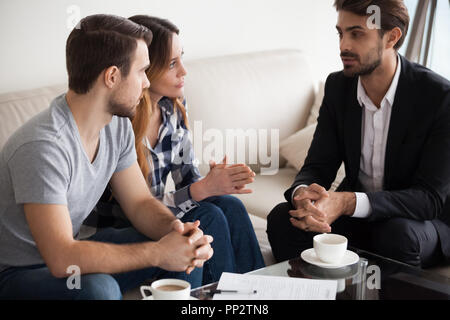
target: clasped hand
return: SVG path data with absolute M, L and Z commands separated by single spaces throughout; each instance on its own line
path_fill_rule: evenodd
M 313 184 L 308 187 L 302 187 L 297 190 L 293 199 L 295 209 L 288 212 L 291 216 L 290 221 L 293 226 L 305 231 L 321 233 L 331 233 L 331 224 L 341 216 L 344 212 L 344 206 L 345 204 L 342 198 L 343 193 L 329 192 L 321 186 L 317 184 Z
M 160 260 L 158 264 L 159 267 L 166 270 L 179 272 L 184 271 L 189 275 L 196 267 L 201 268 L 205 262 L 211 258 L 214 252 L 210 244 L 213 240 L 213 237 L 209 235 L 204 235 L 202 230 L 199 227 L 201 221 L 190 222 L 184 223 L 177 219 L 171 223 L 171 231 L 157 242 L 160 248 Z

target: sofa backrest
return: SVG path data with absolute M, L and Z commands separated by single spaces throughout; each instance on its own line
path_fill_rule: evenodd
M 199 150 L 204 150 L 210 146 L 215 135 L 221 132 L 225 140 L 227 130 L 233 130 L 235 134 L 238 129 L 247 131 L 248 135 L 258 133 L 258 146 L 253 148 L 248 140 L 245 149 L 246 163 L 251 165 L 255 171 L 259 171 L 260 167 L 269 167 L 259 158 L 257 165 L 248 161 L 253 157 L 258 158 L 258 154 L 269 154 L 271 146 L 271 130 L 278 130 L 280 141 L 305 127 L 315 95 L 315 84 L 312 79 L 308 64 L 301 52 L 294 50 L 279 50 L 273 51 L 250 53 L 192 60 L 185 63 L 187 71 L 185 90 L 188 106 L 189 121 L 192 130 L 196 121 L 201 121 L 201 128 L 203 132 L 203 139 L 202 144 L 198 141 L 202 136 L 197 130 L 193 133 L 197 159 L 204 165 L 200 167 L 203 174 L 207 169 L 209 152 L 203 152 L 203 160 Z M 264 130 L 267 131 L 267 148 L 259 136 L 264 136 Z M 284 166 L 285 161 L 281 158 L 280 167 Z M 217 155 L 215 159 L 221 161 L 221 157 Z M 222 144 L 230 143 L 229 139 Z M 235 157 L 240 150 L 235 151 Z M 235 147 L 239 146 L 236 140 Z
M 66 91 L 66 85 L 64 84 L 21 91 L 2 94 L 0 96 L 0 150 L 14 131 L 15 131 L 28 120 L 36 114 L 49 107 L 51 101 L 57 96 Z
M 242 151 L 246 157 L 246 163 L 252 165 L 257 172 L 261 166 L 268 167 L 266 160 L 260 161 L 258 154 L 269 155 L 272 144 L 271 137 L 271 130 L 275 130 L 280 135 L 273 140 L 282 140 L 304 127 L 314 100 L 314 86 L 307 63 L 301 52 L 293 50 L 271 51 L 192 60 L 185 63 L 187 71 L 185 93 L 188 103 L 188 114 L 197 158 L 200 162 L 202 174 L 207 172 L 209 157 L 213 142 L 220 134 L 223 141 L 214 141 L 223 147 L 223 154 L 227 151 L 226 144 L 230 145 L 230 138 L 227 142 L 227 133 L 238 133 L 239 128 L 244 133 L 257 136 L 257 144 L 252 145 L 249 137 L 242 146 L 237 138 L 234 144 L 235 157 L 229 157 L 229 162 L 237 162 L 237 154 Z M 4 94 L 0 94 L 0 149 L 12 133 L 30 118 L 47 107 L 55 97 L 67 90 L 66 83 L 55 86 Z M 249 161 L 255 157 L 259 160 L 256 164 Z M 218 162 L 220 154 L 214 154 Z M 267 140 L 267 146 L 264 142 L 264 135 Z M 286 162 L 281 160 L 281 167 Z

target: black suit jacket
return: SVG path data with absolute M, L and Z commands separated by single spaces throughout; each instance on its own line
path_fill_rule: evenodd
M 402 68 L 392 110 L 386 149 L 383 191 L 367 193 L 372 209 L 369 221 L 377 221 L 394 217 L 400 217 L 421 221 L 432 220 L 438 231 L 445 256 L 450 259 L 450 97 L 450 81 L 417 64 L 413 64 L 401 56 Z M 360 169 L 362 109 L 357 100 L 357 77 L 345 77 L 342 71 L 330 75 L 326 81 L 324 98 L 319 114 L 317 128 L 304 165 L 298 174 L 292 187 L 285 192 L 286 201 L 290 202 L 293 190 L 298 185 L 316 183 L 329 190 L 343 161 L 345 165 L 346 177 L 336 191 L 363 191 L 358 178 Z

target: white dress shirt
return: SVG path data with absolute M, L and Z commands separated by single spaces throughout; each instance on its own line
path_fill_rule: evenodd
M 389 88 L 378 109 L 367 95 L 360 78 L 358 80 L 357 99 L 362 109 L 361 155 L 360 164 L 359 181 L 366 192 L 372 192 L 381 191 L 383 187 L 384 177 L 385 155 L 391 114 L 401 70 L 401 62 L 399 57 L 397 57 L 397 66 L 395 75 Z M 367 194 L 360 192 L 356 192 L 356 206 L 355 211 L 352 217 L 359 218 L 366 218 L 370 215 L 372 209 Z M 293 190 L 292 196 L 297 189 L 306 185 L 301 185 Z
M 362 110 L 363 115 L 362 120 L 360 170 L 359 175 L 359 181 L 366 192 L 375 192 L 383 190 L 385 159 L 385 155 L 391 114 L 401 70 L 401 62 L 399 57 L 397 57 L 397 69 L 391 84 L 378 109 L 367 95 L 359 77 L 358 81 L 357 98 Z M 367 193 L 356 193 L 356 208 L 353 217 L 360 218 L 366 218 L 370 215 L 372 210 Z

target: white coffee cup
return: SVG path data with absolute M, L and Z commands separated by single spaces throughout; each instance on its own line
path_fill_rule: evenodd
M 319 259 L 326 263 L 332 264 L 336 264 L 340 263 L 347 249 L 348 242 L 347 238 L 341 235 L 333 234 L 322 234 L 316 235 L 313 239 L 313 246 L 316 254 Z
M 152 296 L 154 300 L 188 300 L 190 297 L 191 286 L 189 282 L 183 280 L 175 279 L 164 279 L 155 281 L 149 286 L 141 286 L 140 289 L 143 299 L 148 299 Z M 153 294 L 151 296 L 147 296 L 145 292 L 147 290 Z

